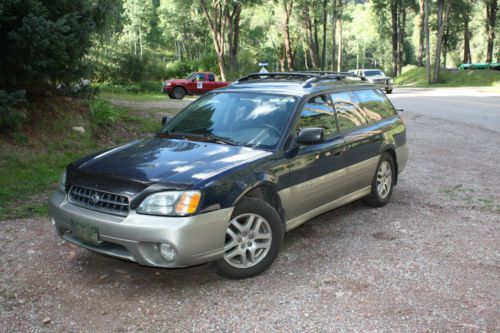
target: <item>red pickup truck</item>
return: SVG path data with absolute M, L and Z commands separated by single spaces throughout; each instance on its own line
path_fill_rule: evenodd
M 186 79 L 176 79 L 168 80 L 164 82 L 162 91 L 167 94 L 170 98 L 177 99 L 182 99 L 185 95 L 189 95 L 202 94 L 215 89 L 223 87 L 229 84 L 228 82 L 215 82 L 215 74 L 208 72 L 198 72 L 190 74 Z

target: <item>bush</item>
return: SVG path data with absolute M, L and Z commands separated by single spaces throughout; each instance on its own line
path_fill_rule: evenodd
M 23 90 L 13 92 L 9 93 L 4 90 L 0 90 L 0 128 L 6 128 L 15 130 L 20 128 L 22 124 L 26 119 L 25 110 L 19 107 L 25 102 L 25 91 Z
M 111 103 L 105 100 L 94 97 L 90 97 L 89 100 L 89 109 L 92 117 L 94 121 L 97 125 L 107 125 L 113 123 L 120 118 L 120 114 Z

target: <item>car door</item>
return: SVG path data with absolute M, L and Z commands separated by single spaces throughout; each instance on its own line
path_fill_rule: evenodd
M 206 74 L 204 73 L 200 73 L 196 74 L 196 82 L 195 92 L 199 94 L 202 94 L 208 91 L 206 83 Z
M 380 128 L 372 122 L 367 113 L 366 109 L 359 105 L 354 92 L 338 92 L 329 94 L 333 102 L 339 126 L 339 130 L 343 135 L 346 147 L 345 160 L 346 184 L 344 196 L 366 188 L 371 185 L 380 154 L 380 145 L 382 138 L 382 133 Z
M 303 222 L 298 217 L 306 215 L 311 211 L 324 205 L 340 197 L 344 191 L 344 169 L 345 163 L 343 157 L 345 145 L 342 135 L 339 136 L 335 115 L 328 95 L 321 95 L 310 98 L 305 104 L 295 128 L 298 132 L 301 128 L 314 127 L 322 127 L 325 131 L 325 141 L 318 144 L 299 146 L 295 155 L 289 158 L 289 188 L 279 191 L 286 214 L 286 220 L 296 219 L 297 224 Z M 287 230 L 295 227 L 287 224 Z

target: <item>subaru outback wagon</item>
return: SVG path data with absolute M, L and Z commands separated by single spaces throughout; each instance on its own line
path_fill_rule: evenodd
M 210 262 L 218 273 L 228 278 L 245 278 L 261 273 L 270 266 L 277 256 L 285 233 L 318 215 L 361 198 L 374 207 L 387 204 L 407 159 L 406 132 L 403 120 L 383 93 L 363 78 L 345 73 L 268 73 L 249 75 L 224 88 L 209 93 L 196 100 L 167 122 L 156 135 L 86 157 L 69 165 L 60 179 L 59 186 L 49 200 L 49 211 L 55 231 L 63 239 L 99 253 L 149 266 L 174 268 L 190 266 Z

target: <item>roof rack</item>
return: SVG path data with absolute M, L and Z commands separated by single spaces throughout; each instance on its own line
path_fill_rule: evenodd
M 357 78 L 361 79 L 363 81 L 368 81 L 365 77 L 356 75 L 356 74 L 345 72 L 317 71 L 303 71 L 299 72 L 281 72 L 259 73 L 252 73 L 237 80 L 232 84 L 237 84 L 243 82 L 252 80 L 269 79 L 291 79 L 306 80 L 302 85 L 302 87 L 306 88 L 310 87 L 312 83 L 317 82 L 323 80 L 340 80 L 344 79 L 348 77 Z

